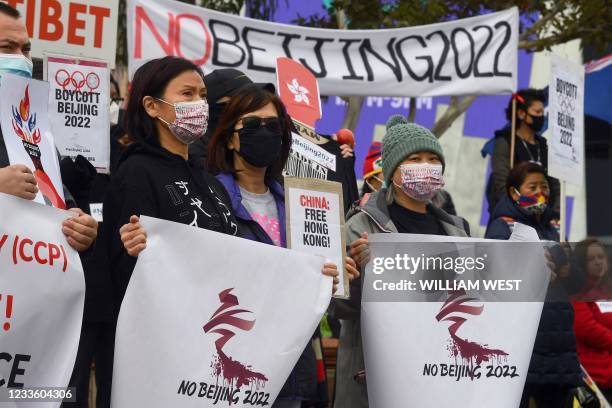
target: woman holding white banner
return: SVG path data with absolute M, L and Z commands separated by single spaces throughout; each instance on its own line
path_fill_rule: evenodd
M 572 400 L 575 388 L 582 384 L 582 376 L 576 349 L 576 340 L 573 329 L 574 314 L 571 304 L 566 301 L 555 301 L 544 304 L 532 355 L 521 404 L 521 408 L 529 406 L 530 399 L 535 400 L 537 407 L 565 407 L 567 402 Z M 493 210 L 492 217 L 486 232 L 485 238 L 506 240 L 510 238 L 515 222 L 533 227 L 541 240 L 559 241 L 559 234 L 556 225 L 554 212 L 549 204 L 550 190 L 545 169 L 537 163 L 523 162 L 512 168 L 507 178 L 505 195 Z M 569 275 L 574 268 L 562 268 L 557 267 L 548 292 L 557 294 L 559 298 L 565 296 L 566 284 L 571 281 Z M 558 260 L 559 265 L 565 263 Z
M 463 218 L 450 215 L 429 203 L 434 194 L 444 186 L 443 172 L 445 163 L 443 150 L 436 137 L 426 128 L 409 122 L 402 115 L 394 115 L 387 121 L 387 132 L 382 143 L 382 165 L 384 180 L 383 188 L 364 197 L 358 206 L 349 214 L 346 226 L 347 240 L 350 244 L 350 256 L 363 268 L 369 260 L 369 234 L 384 233 L 404 233 L 457 236 L 469 236 L 469 226 Z M 368 401 L 360 321 L 361 295 L 361 279 L 351 282 L 351 300 L 333 299 L 330 312 L 333 316 L 342 320 L 337 363 L 335 408 L 368 407 Z
M 215 178 L 205 172 L 201 164 L 188 160 L 188 145 L 202 137 L 207 129 L 208 107 L 202 70 L 191 62 L 181 58 L 166 57 L 147 62 L 134 75 L 126 117 L 128 133 L 133 142 L 125 151 L 112 178 L 104 205 L 105 236 L 110 267 L 119 290 L 119 304 L 125 292 L 139 253 L 146 248 L 146 232 L 139 222 L 139 215 L 145 215 L 233 235 L 237 234 L 238 229 L 224 188 Z
M 285 211 L 284 189 L 279 182 L 282 178 L 281 173 L 288 159 L 291 142 L 290 120 L 280 98 L 257 85 L 247 85 L 235 94 L 228 103 L 209 145 L 207 165 L 211 172 L 215 173 L 228 192 L 239 226 L 240 236 L 252 240 L 272 245 L 286 247 Z M 300 407 L 302 400 L 316 397 L 317 372 L 313 348 L 308 345 L 272 407 Z M 339 280 L 337 266 L 326 262 L 321 273 L 334 277 L 334 293 Z M 356 264 L 348 257 L 345 267 L 351 276 L 357 275 Z

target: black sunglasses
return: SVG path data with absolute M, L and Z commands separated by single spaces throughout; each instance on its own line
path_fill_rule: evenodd
M 253 116 L 247 116 L 240 119 L 239 121 L 242 122 L 243 128 L 248 129 L 258 129 L 262 127 L 265 127 L 272 130 L 282 131 L 284 122 L 282 118 L 274 117 L 264 118 Z

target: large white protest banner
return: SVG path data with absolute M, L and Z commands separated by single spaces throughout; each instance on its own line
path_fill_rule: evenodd
M 19 389 L 29 389 L 41 387 L 67 387 L 73 369 L 79 342 L 84 303 L 85 283 L 79 255 L 68 244 L 62 232 L 61 224 L 71 213 L 0 193 L 0 317 L 0 388 Z M 4 393 L 2 406 L 15 407 L 59 407 L 63 395 L 57 391 L 54 403 L 27 402 L 27 393 L 22 395 L 12 394 L 16 398 L 9 402 L 10 393 Z
M 169 0 L 127 0 L 129 69 L 132 76 L 138 67 L 149 59 L 172 55 L 188 58 L 208 71 L 230 67 L 243 70 L 253 81 L 275 83 L 275 62 L 278 57 L 292 58 L 310 69 L 316 75 L 322 95 L 432 96 L 445 95 L 510 93 L 516 89 L 519 15 L 516 7 L 500 12 L 450 22 L 407 28 L 372 30 L 342 30 L 318 29 L 273 23 L 222 13 Z
M 134 407 L 271 406 L 302 352 L 307 345 L 331 299 L 331 278 L 322 275 L 323 258 L 149 217 L 142 217 L 141 221 L 147 230 L 147 248 L 139 257 L 121 307 L 116 335 L 112 403 L 113 408 Z
M 10 74 L 3 74 L 0 80 L 0 121 L 3 137 L 11 164 L 23 164 L 30 168 L 36 179 L 39 191 L 35 200 L 41 203 L 64 209 L 65 203 L 58 160 L 54 144 L 54 140 L 48 118 L 48 102 L 49 84 L 45 82 Z
M 548 155 L 548 171 L 549 175 L 579 186 L 584 184 L 584 67 L 553 54 L 551 58 L 551 74 L 549 86 L 549 120 L 551 131 L 551 137 Z
M 110 164 L 110 143 L 109 134 L 110 130 L 109 113 L 109 64 L 104 61 L 86 58 L 78 58 L 67 56 L 45 54 L 46 78 L 50 85 L 49 100 L 49 118 L 55 137 L 55 143 L 62 156 L 68 156 L 74 159 L 78 155 L 82 155 L 98 170 L 102 172 L 108 172 Z
M 119 0 L 2 0 L 18 10 L 22 15 L 32 42 L 32 56 L 43 58 L 43 52 L 47 52 L 94 57 L 109 61 L 114 68 L 117 43 L 117 24 L 119 12 Z
M 519 405 L 528 369 L 549 277 L 544 268 L 543 247 L 529 243 L 506 242 L 450 237 L 404 234 L 378 234 L 370 237 L 371 259 L 365 274 L 361 320 L 368 394 L 370 407 L 478 407 L 515 408 Z M 382 286 L 383 278 L 402 266 L 421 262 L 419 269 L 427 269 L 424 274 L 405 274 L 401 276 L 422 276 L 417 280 L 386 280 L 386 290 Z M 429 269 L 430 262 L 439 268 L 450 269 L 456 279 L 447 280 L 436 274 L 439 269 Z M 498 288 L 495 295 L 481 296 L 487 283 Z M 467 248 L 479 248 L 476 256 L 466 256 Z M 435 282 L 439 290 L 424 287 L 423 282 Z M 508 301 L 490 301 L 499 294 Z M 376 270 L 379 265 L 385 265 L 385 270 Z M 381 289 L 377 294 L 368 288 Z M 399 261 L 394 257 L 389 256 L 398 253 Z M 388 253 L 389 245 L 395 248 Z

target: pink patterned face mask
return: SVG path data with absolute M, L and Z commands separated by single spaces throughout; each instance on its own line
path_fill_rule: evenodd
M 393 183 L 407 195 L 417 201 L 425 202 L 431 199 L 437 190 L 441 189 L 444 185 L 443 172 L 443 168 L 441 164 L 422 163 L 411 163 L 407 164 L 401 164 L 399 167 L 402 181 L 400 185 Z
M 209 113 L 209 106 L 207 100 L 202 100 L 191 102 L 180 102 L 172 103 L 156 98 L 160 101 L 174 107 L 176 115 L 176 119 L 173 123 L 169 123 L 159 116 L 158 119 L 164 123 L 178 140 L 188 145 L 203 137 L 207 130 Z

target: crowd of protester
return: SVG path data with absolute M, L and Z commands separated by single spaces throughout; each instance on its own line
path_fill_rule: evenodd
M 91 364 L 95 363 L 98 408 L 110 406 L 115 326 L 120 306 L 139 254 L 147 247 L 147 234 L 138 217 L 146 215 L 285 248 L 286 243 L 283 171 L 289 159 L 292 137 L 300 137 L 273 85 L 253 83 L 245 74 L 232 68 L 204 74 L 194 63 L 174 56 L 148 61 L 134 75 L 129 92 L 123 94 L 114 78 L 111 85 L 110 175 L 99 173 L 84 157 L 63 158 L 60 164 L 66 202 L 75 215 L 61 225 L 70 245 L 80 253 L 85 274 L 86 296 L 81 337 L 70 385 L 77 388 L 77 401 L 63 406 L 87 407 Z M 346 210 L 346 233 L 349 254 L 344 265 L 325 264 L 320 273 L 333 277 L 335 292 L 341 267 L 350 275 L 350 300 L 332 299 L 328 318 L 339 340 L 334 395 L 327 395 L 327 387 L 322 388 L 316 362 L 317 351 L 308 344 L 273 407 L 325 406 L 332 400 L 334 407 L 368 407 L 367 384 L 360 325 L 362 272 L 369 259 L 369 236 L 382 233 L 421 234 L 470 237 L 469 224 L 458 214 L 450 194 L 444 190 L 445 154 L 437 138 L 427 129 L 397 114 L 388 119 L 384 139 L 371 145 L 363 166 L 363 188 L 358 194 L 352 150 L 328 137 L 324 148 L 338 156 L 338 169 L 327 178 L 343 182 Z M 564 261 L 554 269 L 550 290 L 569 293 L 566 299 L 544 304 L 521 405 L 528 408 L 531 399 L 539 407 L 570 407 L 577 390 L 585 387 L 583 366 L 608 397 L 612 389 L 612 314 L 600 301 L 612 288 L 607 249 L 601 242 L 589 238 L 573 247 L 563 246 Z M 558 231 L 559 182 L 547 176 L 547 141 L 538 133 L 543 129 L 545 97 L 541 91 L 526 89 L 513 96 L 517 102 L 514 164 L 510 164 L 511 126 L 496 132 L 487 196 L 491 215 L 485 238 L 508 240 L 517 222 L 534 228 L 541 240 L 564 241 Z M 30 44 L 24 23 L 16 11 L 0 1 L 0 75 L 7 72 L 32 77 Z M 31 201 L 39 190 L 30 168 L 11 164 L 0 132 L 0 192 Z M 103 218 L 99 223 L 89 214 L 91 206 L 102 204 Z M 512 120 L 510 104 L 507 119 Z

